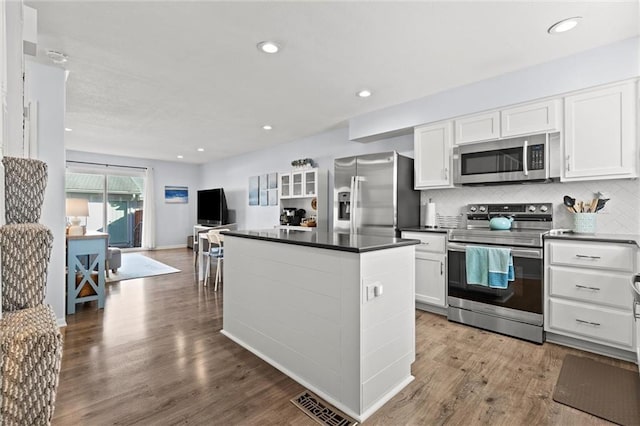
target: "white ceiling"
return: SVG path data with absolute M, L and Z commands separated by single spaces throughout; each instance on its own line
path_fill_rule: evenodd
M 433 2 L 311 2 L 75 1 L 24 1 L 38 10 L 39 57 L 49 48 L 69 54 L 66 126 L 74 130 L 65 134 L 67 149 L 173 161 L 182 153 L 185 162 L 202 163 L 294 140 L 344 125 L 351 117 L 637 35 L 640 31 L 638 0 L 629 1 Z M 585 18 L 575 30 L 561 35 L 550 36 L 545 30 L 558 20 L 575 15 Z M 282 44 L 281 54 L 267 55 L 258 51 L 255 44 L 263 40 L 274 40 Z M 357 98 L 354 93 L 365 86 L 375 93 L 368 99 Z M 272 124 L 273 131 L 262 130 L 263 124 Z

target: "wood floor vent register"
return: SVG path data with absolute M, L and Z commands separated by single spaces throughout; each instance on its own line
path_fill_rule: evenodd
M 318 423 L 322 425 L 331 426 L 354 426 L 358 424 L 357 422 L 310 392 L 306 390 L 290 401 L 299 408 L 306 414 Z

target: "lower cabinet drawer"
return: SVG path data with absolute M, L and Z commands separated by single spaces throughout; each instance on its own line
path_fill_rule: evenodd
M 629 274 L 589 269 L 583 269 L 552 266 L 549 269 L 549 295 L 570 298 L 579 301 L 607 305 L 623 309 L 630 309 L 629 283 L 633 277 Z
M 631 349 L 633 344 L 633 316 L 630 310 L 626 312 L 597 306 L 583 304 L 576 302 L 555 299 L 551 298 L 549 302 L 548 323 L 550 332 L 563 331 L 574 335 L 581 336 L 606 344 L 611 343 Z
M 416 239 L 422 242 L 416 246 L 416 251 L 425 251 L 437 253 L 445 253 L 446 249 L 446 234 L 429 232 L 421 232 L 403 231 L 401 237 L 407 239 Z
M 634 258 L 636 248 L 630 245 L 622 244 L 615 245 L 591 242 L 553 242 L 549 245 L 550 253 L 544 253 L 549 256 L 550 265 L 562 265 L 592 268 L 599 269 L 607 269 L 630 272 L 633 272 Z

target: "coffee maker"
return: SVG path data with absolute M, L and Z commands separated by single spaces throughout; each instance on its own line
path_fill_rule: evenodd
M 296 209 L 295 207 L 284 207 L 280 217 L 280 224 L 283 225 L 291 225 L 294 221 Z

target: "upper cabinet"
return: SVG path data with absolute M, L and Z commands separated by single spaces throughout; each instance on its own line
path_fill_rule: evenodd
M 564 138 L 564 163 L 562 181 L 600 179 L 629 178 L 637 177 L 636 106 L 637 98 L 635 81 L 594 90 L 585 91 L 565 97 L 564 114 L 565 125 Z
M 452 127 L 451 121 L 448 121 L 414 128 L 414 153 L 415 157 L 414 164 L 415 176 L 414 183 L 415 189 L 439 188 L 452 186 L 451 173 L 451 165 Z
M 501 137 L 511 137 L 536 133 L 547 132 L 554 132 L 560 130 L 559 108 L 560 102 L 559 98 L 547 101 L 506 109 L 500 111 L 501 133 Z
M 455 143 L 460 144 L 484 141 L 500 138 L 500 127 L 499 123 L 500 117 L 498 110 L 493 112 L 478 114 L 461 118 L 454 121 L 455 129 Z
M 291 173 L 281 173 L 280 172 L 279 177 L 280 198 L 290 198 L 291 196 Z
M 294 198 L 315 197 L 318 195 L 319 189 L 318 182 L 319 184 L 319 169 L 313 167 L 312 169 L 298 170 L 291 172 L 279 174 L 280 184 L 280 198 Z

